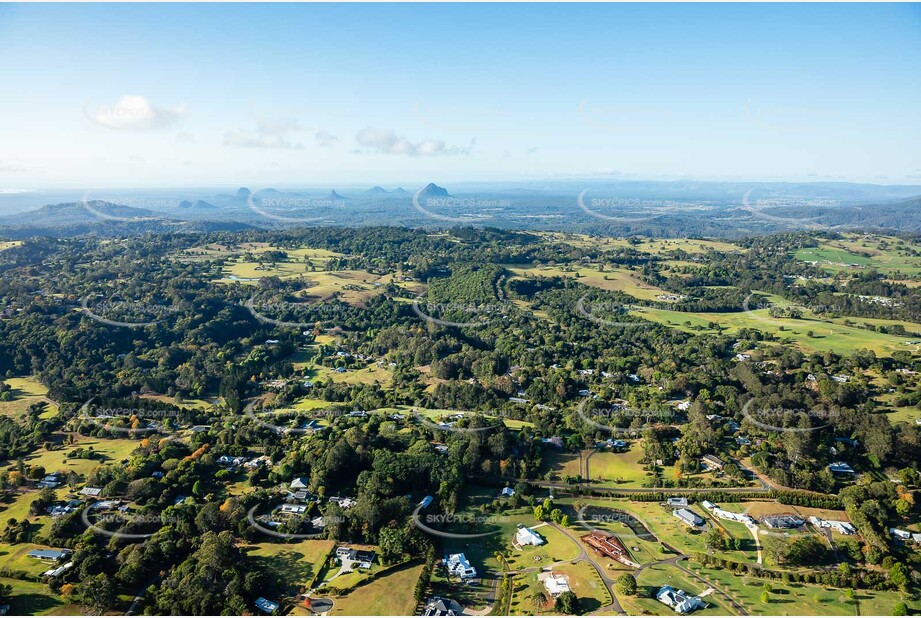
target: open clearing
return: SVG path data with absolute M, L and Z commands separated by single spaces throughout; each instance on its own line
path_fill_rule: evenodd
M 322 568 L 325 560 L 335 543 L 329 540 L 305 540 L 297 543 L 261 543 L 243 547 L 242 550 L 248 558 L 255 561 L 272 573 L 281 591 L 293 596 L 299 592 L 301 587 L 307 586 Z
M 13 377 L 2 380 L 11 387 L 12 401 L 0 401 L 0 414 L 14 419 L 19 417 L 26 412 L 33 403 L 46 403 L 46 408 L 39 418 L 50 418 L 58 414 L 58 406 L 47 398 L 48 389 L 36 379 L 32 377 Z
M 506 269 L 516 276 L 512 278 L 523 279 L 545 277 L 564 277 L 576 279 L 582 284 L 608 291 L 619 291 L 630 295 L 637 299 L 664 302 L 659 296 L 669 294 L 665 290 L 642 282 L 630 271 L 626 269 L 607 269 L 603 272 L 595 267 L 564 268 L 547 266 L 535 267 L 525 267 L 518 265 L 505 265 Z
M 354 616 L 371 615 L 412 616 L 416 605 L 412 595 L 424 565 L 420 565 L 399 567 L 365 585 L 360 586 L 344 597 L 334 597 L 334 605 L 329 615 L 350 615 Z
M 734 333 L 743 328 L 755 329 L 775 335 L 781 340 L 788 339 L 805 351 L 834 352 L 845 355 L 860 349 L 869 349 L 881 356 L 889 356 L 896 350 L 921 351 L 921 346 L 905 344 L 912 339 L 875 332 L 829 320 L 819 320 L 806 314 L 800 319 L 770 317 L 768 308 L 729 313 L 695 313 L 643 307 L 634 309 L 631 314 L 674 328 L 696 333 L 715 332 L 708 324 L 718 324 L 725 332 Z M 914 325 L 902 323 L 909 329 Z M 808 337 L 810 330 L 814 336 Z
M 51 451 L 40 449 L 24 458 L 26 465 L 31 466 L 36 465 L 44 467 L 47 473 L 73 470 L 78 474 L 84 476 L 96 467 L 105 463 L 112 463 L 127 460 L 133 451 L 138 447 L 140 440 L 125 439 L 102 439 L 81 437 L 73 444 L 57 448 Z M 102 459 L 75 459 L 68 456 L 77 447 L 92 448 L 103 456 Z

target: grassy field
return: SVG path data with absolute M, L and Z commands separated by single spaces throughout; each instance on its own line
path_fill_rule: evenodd
M 79 606 L 66 604 L 60 596 L 51 592 L 47 585 L 40 583 L 8 578 L 0 578 L 0 584 L 12 586 L 12 594 L 9 601 L 10 607 L 8 615 L 13 616 L 52 615 L 81 615 Z
M 554 567 L 552 573 L 567 577 L 570 588 L 579 599 L 581 614 L 587 614 L 611 603 L 611 599 L 609 594 L 596 570 L 586 560 L 575 563 L 567 563 Z M 514 577 L 514 585 L 510 607 L 510 615 L 534 615 L 536 610 L 531 599 L 532 595 L 539 591 L 547 595 L 545 586 L 539 579 L 540 573 L 535 572 Z M 551 599 L 547 605 L 540 609 L 540 614 L 555 614 Z
M 138 398 L 162 402 L 184 409 L 200 408 L 206 410 L 214 406 L 218 400 L 208 400 L 196 398 L 182 398 L 178 395 L 173 397 L 166 395 L 142 394 Z
M 0 414 L 12 418 L 17 418 L 27 411 L 30 405 L 34 403 L 44 403 L 48 406 L 39 418 L 50 418 L 58 414 L 58 406 L 47 399 L 48 389 L 33 377 L 15 377 L 2 380 L 11 387 L 13 400 L 0 402 Z
M 902 599 L 897 592 L 858 591 L 856 600 L 860 610 L 858 614 L 856 605 L 846 599 L 843 590 L 826 588 L 820 585 L 792 583 L 788 584 L 772 583 L 769 604 L 763 604 L 760 597 L 765 580 L 737 575 L 725 570 L 706 568 L 691 562 L 685 562 L 687 568 L 711 581 L 728 593 L 752 615 L 798 616 L 840 615 L 891 615 L 892 609 Z M 906 601 L 910 608 L 918 610 L 918 604 Z
M 106 463 L 119 462 L 129 458 L 131 453 L 137 448 L 140 440 L 122 439 L 101 439 L 81 437 L 72 445 L 68 445 L 52 451 L 40 450 L 24 458 L 27 465 L 39 465 L 44 467 L 47 472 L 72 470 L 81 475 L 85 475 L 97 466 Z M 78 459 L 68 458 L 68 454 L 77 447 L 91 447 L 98 453 L 104 454 L 104 461 L 85 459 Z
M 663 585 L 668 585 L 676 589 L 680 589 L 692 595 L 697 595 L 705 591 L 707 585 L 685 573 L 676 567 L 665 564 L 650 567 L 644 570 L 637 579 L 638 587 L 641 592 L 646 590 L 647 594 L 657 592 Z M 619 600 L 629 615 L 641 615 L 645 614 L 662 615 L 673 615 L 674 612 L 654 598 L 636 596 L 636 597 L 621 595 Z M 715 593 L 708 595 L 704 600 L 709 604 L 706 609 L 694 611 L 694 615 L 736 615 L 735 611 L 729 606 L 721 595 Z
M 717 332 L 709 328 L 710 323 L 718 324 L 725 332 L 734 333 L 743 328 L 751 328 L 775 335 L 782 340 L 789 340 L 805 351 L 832 351 L 845 355 L 860 349 L 871 349 L 881 356 L 887 356 L 898 350 L 919 351 L 919 345 L 909 346 L 904 344 L 911 339 L 866 330 L 858 327 L 845 325 L 838 320 L 822 320 L 806 315 L 801 319 L 773 318 L 768 315 L 769 309 L 758 309 L 747 312 L 719 313 L 695 313 L 649 308 L 640 308 L 632 311 L 634 315 L 675 328 L 691 332 Z M 814 336 L 808 337 L 810 330 Z
M 29 552 L 36 549 L 53 549 L 48 546 L 30 543 L 22 543 L 13 545 L 5 543 L 0 543 L 0 569 L 7 569 L 11 571 L 21 571 L 33 576 L 39 576 L 53 566 L 54 564 L 26 556 Z
M 633 443 L 626 452 L 617 452 L 599 451 L 592 455 L 588 460 L 589 479 L 594 480 L 600 480 L 604 486 L 628 487 L 641 487 L 643 482 L 648 478 L 640 460 L 643 456 L 643 450 L 638 443 Z
M 909 249 L 917 251 L 918 245 L 894 237 L 845 234 L 843 238 L 823 242 L 816 248 L 801 249 L 794 254 L 795 258 L 804 261 L 813 261 L 829 273 L 834 274 L 844 271 L 873 268 L 882 273 L 890 275 L 901 275 L 907 277 L 916 277 L 921 274 L 921 257 L 909 255 Z
M 626 269 L 607 269 L 603 272 L 594 267 L 564 268 L 547 266 L 537 267 L 526 267 L 511 265 L 505 267 L 516 276 L 512 278 L 523 279 L 541 277 L 558 277 L 577 278 L 580 283 L 608 291 L 620 291 L 642 300 L 662 301 L 657 297 L 668 293 L 663 289 L 644 283 L 633 273 Z
M 22 245 L 22 241 L 0 241 L 0 251 L 10 249 Z
M 375 616 L 400 615 L 406 616 L 413 615 L 415 607 L 413 592 L 423 567 L 420 563 L 414 566 L 400 567 L 358 588 L 346 596 L 333 598 L 334 605 L 329 615 Z
M 332 540 L 304 540 L 297 543 L 261 543 L 243 547 L 242 550 L 248 557 L 273 574 L 280 588 L 285 594 L 293 596 L 309 583 L 322 567 L 326 557 L 335 544 Z
M 370 384 L 379 383 L 385 385 L 389 383 L 392 379 L 393 373 L 388 367 L 381 367 L 373 364 L 360 369 L 348 369 L 344 372 L 340 373 L 333 368 L 322 366 L 315 366 L 313 371 L 309 377 L 314 380 L 319 379 L 327 380 L 338 383 L 351 384 Z
M 560 242 L 582 248 L 599 248 L 606 250 L 624 248 L 633 248 L 640 252 L 658 255 L 671 252 L 679 249 L 688 253 L 705 253 L 712 250 L 724 252 L 743 251 L 741 247 L 725 242 L 709 240 L 687 239 L 658 239 L 640 238 L 638 243 L 634 244 L 624 238 L 597 237 L 580 234 L 547 232 L 539 234 L 551 241 Z

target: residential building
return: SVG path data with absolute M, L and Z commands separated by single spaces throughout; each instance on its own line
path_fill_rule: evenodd
M 706 603 L 699 597 L 690 595 L 682 590 L 678 590 L 666 585 L 661 588 L 656 596 L 657 600 L 673 609 L 677 614 L 686 614 L 698 609 L 702 609 L 706 607 Z
M 539 535 L 528 527 L 521 525 L 519 525 L 516 532 L 515 543 L 519 546 L 524 546 L 528 545 L 537 546 L 543 545 L 546 541 Z
M 456 576 L 464 580 L 476 578 L 477 574 L 476 570 L 467 559 L 463 553 L 444 555 L 444 562 L 449 574 Z
M 692 511 L 685 508 L 674 510 L 673 515 L 687 525 L 693 527 L 697 527 L 703 525 L 704 521 L 702 518 Z

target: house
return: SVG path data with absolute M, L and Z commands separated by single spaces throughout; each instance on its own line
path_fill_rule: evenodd
M 559 436 L 554 436 L 549 438 L 541 438 L 541 442 L 558 448 L 563 448 L 563 439 Z
M 798 516 L 793 514 L 781 514 L 777 515 L 766 516 L 762 518 L 762 521 L 767 527 L 777 529 L 789 529 L 801 527 L 805 524 L 805 520 Z
M 318 516 L 310 521 L 312 527 L 323 530 L 326 526 L 326 519 L 322 516 Z
M 704 520 L 691 510 L 684 508 L 673 511 L 673 515 L 687 525 L 693 527 L 697 527 L 704 524 Z
M 69 556 L 72 552 L 68 549 L 37 549 L 30 551 L 27 555 L 28 557 L 51 562 L 57 562 Z
M 702 609 L 706 607 L 706 603 L 699 597 L 695 596 L 691 596 L 682 590 L 676 590 L 671 587 L 666 585 L 661 588 L 656 596 L 657 600 L 673 609 L 677 613 L 682 614 L 686 614 L 698 609 Z
M 669 497 L 666 502 L 668 507 L 679 508 L 688 507 L 688 502 L 687 498 L 681 497 Z
M 350 508 L 356 504 L 357 504 L 357 500 L 353 498 L 349 497 L 344 497 L 334 496 L 329 498 L 329 502 L 338 504 L 341 508 L 346 509 Z
M 844 462 L 833 462 L 828 465 L 828 469 L 834 474 L 851 475 L 855 475 L 856 473 L 851 466 Z
M 53 578 L 57 577 L 73 567 L 74 563 L 72 561 L 58 567 L 50 569 L 44 572 L 42 576 Z
M 711 469 L 720 470 L 725 466 L 724 462 L 719 458 L 711 454 L 707 454 L 702 457 L 701 461 L 707 469 Z
M 562 593 L 571 591 L 566 575 L 549 572 L 543 579 L 544 586 L 551 598 L 557 598 Z
M 423 610 L 422 616 L 455 616 L 460 615 L 458 612 L 459 607 L 454 601 L 435 596 L 428 600 Z
M 418 505 L 420 509 L 425 508 L 429 505 L 430 505 L 434 498 L 430 495 L 426 495 L 423 499 Z
M 515 543 L 519 546 L 523 546 L 527 545 L 538 546 L 545 544 L 546 541 L 539 535 L 529 528 L 522 525 L 519 525 L 516 532 Z
M 701 505 L 704 509 L 708 510 L 712 510 L 716 508 L 716 504 L 708 500 L 701 501 Z
M 741 436 L 736 436 L 735 440 L 738 446 L 747 446 L 751 445 L 751 440 L 745 437 Z
M 510 497 L 515 495 L 515 490 L 509 487 L 504 487 L 501 491 L 499 495 L 500 499 L 502 497 Z
M 310 480 L 306 477 L 295 477 L 291 482 L 289 486 L 290 489 L 299 490 L 306 490 L 309 486 Z
M 288 504 L 283 504 L 280 508 L 280 512 L 287 514 L 298 514 L 305 513 L 308 507 L 304 505 Z
M 183 495 L 178 495 L 174 500 L 174 505 L 179 505 L 185 502 L 187 498 L 187 497 Z
M 276 602 L 268 600 L 263 597 L 259 597 L 254 603 L 255 607 L 261 611 L 268 614 L 272 614 L 279 609 L 279 604 Z
M 449 575 L 455 575 L 463 580 L 476 578 L 477 574 L 476 570 L 472 566 L 463 553 L 444 555 L 444 562 Z
M 729 511 L 719 508 L 717 505 L 713 504 L 712 513 L 718 518 L 726 520 L 739 522 L 748 525 L 754 525 L 757 523 L 754 518 L 746 514 Z
M 446 455 L 450 452 L 447 445 L 439 444 L 435 444 L 434 447 L 435 452 L 439 454 Z
M 856 528 L 849 522 L 830 520 L 824 520 L 814 516 L 810 516 L 808 520 L 811 524 L 818 528 L 824 528 L 831 529 L 843 535 L 852 535 L 856 533 Z
M 907 531 L 895 528 L 890 528 L 889 531 L 891 535 L 899 539 L 903 540 L 907 540 L 911 538 L 911 533 Z
M 90 497 L 97 497 L 101 494 L 102 488 L 86 486 L 82 488 L 79 492 L 79 494 L 84 495 Z
M 54 473 L 44 477 L 36 486 L 41 489 L 47 488 L 54 489 L 61 485 L 62 482 L 60 474 Z
M 234 457 L 226 455 L 221 455 L 217 460 L 217 464 L 224 466 L 238 466 L 243 464 L 245 460 L 245 457 L 239 456 Z
M 337 547 L 336 557 L 342 562 L 348 561 L 352 563 L 358 563 L 358 568 L 370 569 L 376 557 L 376 552 L 371 550 L 360 550 L 344 546 Z
M 160 471 L 156 471 L 151 474 L 151 477 L 157 479 L 161 479 L 165 476 L 164 472 Z
M 190 429 L 194 433 L 200 433 L 205 432 L 209 430 L 211 426 L 209 425 L 195 425 Z

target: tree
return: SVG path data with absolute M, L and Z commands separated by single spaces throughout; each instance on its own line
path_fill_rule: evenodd
M 578 613 L 579 605 L 577 596 L 571 591 L 562 592 L 556 599 L 555 604 L 555 609 L 559 612 L 565 615 L 574 615 Z
M 766 591 L 762 591 L 760 599 L 762 604 L 766 604 L 770 603 L 770 596 L 768 592 Z
M 530 597 L 531 602 L 533 607 L 534 607 L 535 613 L 539 613 L 543 609 L 547 602 L 547 597 L 543 592 L 538 590 Z
M 114 586 L 106 573 L 100 573 L 82 583 L 81 588 L 83 605 L 89 613 L 101 615 L 108 611 L 116 601 L 116 595 Z
M 894 605 L 891 615 L 894 616 L 904 616 L 908 615 L 908 609 L 907 604 L 901 601 Z
M 634 596 L 637 592 L 637 582 L 635 578 L 632 574 L 624 574 L 617 578 L 616 583 L 617 589 L 622 595 Z

